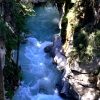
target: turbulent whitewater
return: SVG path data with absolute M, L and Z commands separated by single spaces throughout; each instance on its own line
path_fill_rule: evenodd
M 13 98 L 13 100 L 64 100 L 58 95 L 58 91 L 56 87 L 56 83 L 57 83 L 60 77 L 60 73 L 57 71 L 55 67 L 52 63 L 52 59 L 49 55 L 44 52 L 44 47 L 45 47 L 50 44 L 52 44 L 52 42 L 54 38 L 55 35 L 58 34 L 59 30 L 58 25 L 59 19 L 59 15 L 57 9 L 49 4 L 44 6 L 38 7 L 35 8 L 35 16 L 33 17 L 29 17 L 28 19 L 27 28 L 28 26 L 31 32 L 31 36 L 27 38 L 27 42 L 26 44 L 22 44 L 20 48 L 20 57 L 19 64 L 22 68 L 22 71 L 23 79 L 20 85 Z

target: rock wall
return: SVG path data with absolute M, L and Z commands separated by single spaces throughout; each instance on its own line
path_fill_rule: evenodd
M 62 73 L 61 80 L 57 83 L 58 91 L 59 89 L 59 94 L 63 97 L 70 100 L 99 100 L 100 98 L 100 74 L 96 75 L 99 72 L 95 72 L 99 70 L 100 70 L 100 57 L 94 57 L 92 60 L 91 64 L 84 64 L 80 62 L 79 57 L 76 56 L 76 54 L 71 55 L 73 51 L 75 54 L 73 47 L 73 37 L 75 32 L 74 31 L 74 26 L 77 26 L 81 21 L 83 17 L 84 19 L 84 13 L 80 15 L 77 15 L 80 11 L 82 13 L 84 9 L 84 8 L 80 6 L 81 3 L 79 2 L 74 5 L 79 8 L 74 11 L 73 9 L 69 10 L 69 12 L 65 18 L 67 18 L 68 22 L 67 26 L 65 30 L 67 30 L 66 33 L 66 40 L 65 44 L 62 44 L 62 37 L 58 35 L 59 36 L 56 36 L 53 42 L 54 43 L 46 47 L 45 48 L 45 52 L 49 53 L 53 58 L 53 63 L 56 64 L 56 68 Z M 64 16 L 65 12 L 64 2 L 62 5 L 57 2 L 58 10 L 60 14 L 61 19 L 60 21 L 60 25 L 59 25 L 62 31 L 61 22 L 62 24 L 62 17 Z M 88 58 L 86 57 L 83 59 L 87 59 L 87 63 L 88 62 Z M 88 28 L 91 29 L 91 27 Z M 78 10 L 78 13 L 77 12 Z M 74 13 L 75 12 L 77 13 Z
M 63 49 L 62 48 L 61 38 L 60 36 L 56 36 L 55 41 L 54 39 L 53 45 L 48 45 L 50 46 L 45 47 L 45 52 L 50 54 L 50 56 L 52 56 L 54 60 L 53 63 L 56 64 L 56 68 L 62 73 L 62 76 L 60 82 L 57 83 L 57 87 L 59 91 L 59 94 L 63 97 L 68 99 L 81 100 L 88 100 L 86 99 L 93 100 L 99 100 L 100 96 L 100 90 L 99 92 L 100 84 L 100 75 L 98 75 L 98 77 L 93 75 L 92 72 L 96 69 L 98 64 L 100 64 L 100 58 L 93 59 L 95 60 L 92 62 L 95 63 L 95 67 L 94 68 L 94 64 L 93 64 L 90 66 L 84 65 L 80 65 L 78 61 L 77 62 L 77 58 L 74 62 L 71 68 L 70 67 L 70 58 L 65 56 L 64 53 Z
M 4 42 L 1 40 L 0 41 L 0 100 L 4 100 L 5 96 L 4 98 L 4 80 L 3 73 L 3 69 L 5 65 L 5 57 L 6 51 Z

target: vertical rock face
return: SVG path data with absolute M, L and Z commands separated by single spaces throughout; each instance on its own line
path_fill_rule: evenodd
M 4 100 L 4 81 L 3 74 L 3 70 L 5 63 L 5 53 L 6 51 L 5 46 L 3 41 L 0 41 L 0 100 Z
M 57 65 L 56 68 L 63 73 L 60 81 L 57 85 L 59 92 L 60 95 L 64 97 L 69 98 L 72 100 L 99 100 L 100 98 L 100 55 L 96 56 L 95 57 L 91 55 L 92 57 L 92 61 L 90 57 L 89 59 L 88 61 L 88 56 L 85 55 L 80 59 L 81 54 L 79 55 L 80 52 L 76 52 L 75 45 L 76 45 L 75 42 L 79 42 L 77 44 L 79 45 L 81 42 L 83 38 L 79 38 L 81 39 L 78 41 L 76 41 L 76 38 L 79 36 L 75 34 L 79 34 L 81 36 L 85 34 L 89 34 L 88 35 L 89 38 L 82 43 L 84 43 L 91 42 L 91 45 L 89 43 L 87 47 L 86 46 L 86 51 L 89 55 L 90 54 L 92 50 L 89 47 L 92 45 L 92 42 L 90 41 L 92 36 L 94 36 L 93 30 L 95 30 L 96 24 L 95 27 L 93 25 L 93 29 L 90 27 L 92 26 L 89 21 L 85 20 L 89 23 L 87 24 L 86 22 L 84 25 L 84 29 L 81 31 L 83 32 L 82 35 L 80 29 L 83 29 L 79 26 L 82 25 L 85 19 L 85 16 L 88 17 L 88 13 L 86 16 L 85 11 L 86 6 L 81 6 L 81 2 L 77 2 L 74 4 L 75 8 L 73 6 L 67 13 L 64 6 L 64 2 L 62 5 L 60 2 L 61 0 L 56 1 L 56 0 L 54 1 L 58 4 L 57 5 L 61 20 L 60 21 L 60 26 L 61 32 L 63 28 L 63 32 L 66 33 L 66 40 L 64 44 L 61 41 L 64 36 L 64 35 L 60 37 L 61 36 L 57 36 L 54 41 L 52 46 L 49 46 L 46 48 L 49 53 L 53 54 L 53 56 L 52 56 L 54 60 L 53 63 Z M 66 19 L 68 20 L 67 24 L 64 28 L 61 23 L 63 23 L 63 17 L 65 23 L 63 24 L 66 24 Z M 94 48 L 98 48 L 97 51 L 100 50 L 99 45 L 100 47 L 100 44 L 96 44 L 96 47 L 94 45 Z M 96 22 L 98 26 L 99 25 L 100 26 L 100 19 L 99 18 L 99 22 Z M 80 60 L 84 60 L 85 58 L 86 62 L 85 64 Z M 94 34 L 100 33 L 100 27 L 98 29 L 98 32 Z M 97 41 L 99 42 L 100 39 L 99 36 Z M 100 0 L 98 0 L 99 6 L 100 4 Z M 89 17 L 93 16 L 89 13 L 90 16 Z M 68 5 L 68 0 L 66 2 Z M 89 33 L 91 29 L 91 34 Z M 89 61 L 90 59 L 91 63 L 89 63 Z M 73 97 L 74 97 L 74 99 L 70 98 Z M 94 1 L 96 0 L 92 0 L 90 1 Z M 92 24 L 94 23 L 92 22 L 91 22 Z M 100 36 L 100 34 L 97 35 Z M 66 13 L 65 15 L 63 14 Z M 89 29 L 88 31 L 86 30 Z M 93 42 L 93 37 L 92 40 Z M 94 41 L 95 43 L 95 38 Z M 85 31 L 86 33 L 84 33 Z M 66 7 L 67 9 L 67 6 Z M 84 46 L 85 48 L 85 45 Z
M 61 29 L 62 18 L 63 18 L 65 12 L 64 5 L 63 3 L 59 2 L 58 1 L 57 6 L 59 13 L 60 18 L 59 25 L 59 29 Z

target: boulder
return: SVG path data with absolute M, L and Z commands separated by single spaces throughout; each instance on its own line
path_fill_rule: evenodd
M 44 48 L 44 52 L 46 53 L 50 53 L 51 50 L 53 45 L 51 44 L 49 45 Z
M 54 58 L 54 62 L 57 64 L 57 68 L 60 72 L 61 71 L 65 69 L 66 62 L 66 60 L 65 56 L 63 56 L 60 52 L 56 52 L 56 54 Z
M 56 54 L 57 50 L 58 51 L 60 52 L 62 45 L 61 40 L 61 36 L 57 35 L 54 40 L 53 43 L 52 51 Z
M 63 80 L 59 80 L 61 81 L 57 83 L 57 86 L 60 96 L 69 100 L 79 100 L 79 96 L 78 95 L 74 90 L 69 83 L 69 80 L 67 79 L 61 79 Z

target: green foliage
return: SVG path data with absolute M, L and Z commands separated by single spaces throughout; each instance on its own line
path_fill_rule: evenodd
M 98 69 L 94 71 L 94 75 L 98 75 L 100 71 L 100 69 L 99 71 Z
M 71 0 L 71 3 L 76 3 L 77 1 L 81 1 L 79 0 Z
M 19 79 L 21 81 L 22 80 L 22 76 L 21 69 L 20 67 L 16 68 L 16 63 L 13 61 L 9 61 L 9 57 L 7 60 L 6 58 L 6 66 L 4 68 L 4 81 L 5 85 L 4 83 L 5 89 L 7 92 L 5 95 L 6 97 L 12 99 L 13 95 L 14 95 L 15 87 L 15 86 L 18 87 L 19 85 L 18 81 L 19 83 Z
M 93 31 L 93 30 L 90 29 L 89 31 L 89 29 L 90 25 L 87 25 L 86 27 L 82 29 L 78 32 L 76 31 L 74 34 L 74 38 L 73 36 L 74 40 L 73 42 L 74 48 L 75 48 L 77 52 L 77 56 L 79 57 L 81 62 L 89 64 L 92 62 L 93 58 L 98 56 L 99 58 L 100 56 L 100 52 L 99 54 L 100 46 L 100 31 L 98 30 Z M 90 33 L 90 30 L 92 31 Z
M 98 29 L 95 35 L 95 43 L 97 47 L 97 49 L 100 49 L 100 31 Z
M 84 49 L 86 49 L 88 41 L 87 40 L 87 35 L 82 33 L 75 33 L 74 38 L 74 46 L 78 51 Z
M 27 22 L 27 16 L 33 16 L 33 11 L 34 13 L 33 9 L 30 9 L 28 5 L 25 5 L 23 4 L 19 1 L 14 0 L 10 0 L 7 2 L 11 5 L 10 12 L 11 15 L 9 15 L 11 18 L 11 22 L 12 20 L 13 25 L 8 21 L 9 22 L 4 22 L 3 20 L 3 16 L 1 14 L 0 16 L 1 20 L 0 18 L 0 37 L 2 37 L 5 43 L 6 47 L 6 60 L 4 70 L 4 76 L 5 90 L 7 91 L 5 95 L 7 96 L 5 97 L 12 99 L 12 97 L 14 94 L 13 90 L 14 92 L 15 90 L 15 86 L 18 87 L 19 85 L 18 81 L 21 80 L 22 80 L 22 76 L 21 69 L 20 67 L 16 67 L 17 65 L 13 60 L 12 62 L 11 55 L 11 50 L 13 50 L 17 49 L 18 45 L 18 40 L 20 44 L 21 39 L 22 40 L 23 40 L 23 36 L 22 38 L 21 33 L 24 32 L 25 34 L 29 33 L 29 30 L 25 27 Z
M 5 95 L 6 97 L 12 99 L 13 95 L 14 94 L 12 90 L 10 90 L 6 92 Z
M 8 24 L 3 22 L 4 21 L 0 21 L 0 34 L 4 41 L 7 49 L 7 53 L 8 54 L 8 52 L 9 52 L 14 49 L 16 49 L 17 45 L 17 42 L 18 38 L 16 34 L 14 34 L 12 29 Z M 6 55 L 10 57 L 10 53 L 9 54 L 9 55 L 8 55 Z
M 27 6 L 29 5 L 23 4 L 20 2 L 11 1 L 12 6 L 13 10 L 12 8 L 12 13 L 16 27 L 16 31 L 18 31 L 15 33 L 19 34 L 20 34 L 19 31 L 20 29 L 21 32 L 25 32 L 26 34 L 27 30 L 26 28 L 25 30 L 25 26 L 27 22 L 27 16 L 33 16 L 33 12 L 35 11 Z M 18 32 L 19 33 L 17 33 L 17 32 Z

